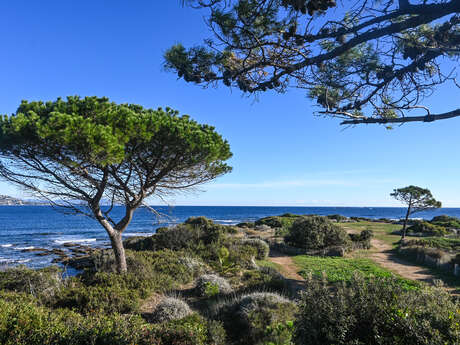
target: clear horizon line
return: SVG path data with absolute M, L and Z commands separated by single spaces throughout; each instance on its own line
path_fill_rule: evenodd
M 178 207 L 176 206 L 185 207 L 305 207 L 303 208 L 312 207 L 337 208 L 400 208 L 407 209 L 407 206 L 377 206 L 373 205 L 369 206 L 349 206 L 339 205 L 335 206 L 331 205 L 208 205 L 210 204 L 202 205 L 178 204 L 174 205 L 148 205 L 151 207 L 158 207 L 156 206 L 165 207 Z M 449 206 L 447 207 L 442 207 L 438 209 L 455 208 L 460 208 L 460 206 Z M 432 210 L 427 210 L 428 212 L 436 210 L 436 209 Z

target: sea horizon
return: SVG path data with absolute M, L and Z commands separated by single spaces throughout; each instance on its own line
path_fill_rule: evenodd
M 72 242 L 93 247 L 106 247 L 110 245 L 108 237 L 104 229 L 94 220 L 85 216 L 66 215 L 46 205 L 23 205 L 19 206 L 9 205 L 2 206 L 0 208 L 0 264 L 12 265 L 23 264 L 33 267 L 42 267 L 51 264 L 55 256 L 37 256 L 34 250 L 43 249 L 47 250 L 62 249 L 64 243 Z M 130 225 L 123 234 L 124 238 L 132 236 L 148 236 L 154 234 L 159 226 L 172 226 L 182 222 L 191 217 L 204 216 L 220 224 L 233 225 L 241 222 L 254 221 L 260 218 L 288 213 L 297 214 L 310 214 L 327 215 L 338 214 L 349 217 L 400 219 L 405 215 L 406 207 L 396 207 L 302 206 L 194 206 L 189 205 L 159 206 L 153 206 L 162 216 L 157 218 L 146 208 L 137 209 Z M 460 208 L 442 208 L 436 210 L 412 214 L 411 218 L 430 219 L 437 215 L 446 214 L 450 216 L 460 217 Z M 115 206 L 112 213 L 115 218 L 122 216 L 123 212 L 123 206 Z

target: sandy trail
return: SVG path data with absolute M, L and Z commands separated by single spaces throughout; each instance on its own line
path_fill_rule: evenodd
M 381 266 L 407 279 L 427 282 L 431 282 L 433 279 L 433 277 L 426 268 L 419 266 L 398 257 L 391 252 L 392 247 L 384 242 L 374 238 L 371 242 L 373 249 L 378 250 L 370 254 L 369 257 L 371 259 Z
M 280 272 L 287 281 L 289 288 L 294 295 L 298 295 L 299 292 L 305 288 L 305 279 L 298 274 L 298 268 L 290 256 L 287 256 L 284 254 L 272 251 L 271 250 L 268 260 L 281 266 L 282 268 Z

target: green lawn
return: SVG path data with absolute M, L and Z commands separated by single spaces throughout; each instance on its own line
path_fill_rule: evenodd
M 360 272 L 365 278 L 378 277 L 382 277 L 387 278 L 396 276 L 391 272 L 382 268 L 369 259 L 363 258 L 322 257 L 299 255 L 292 258 L 299 268 L 299 274 L 305 277 L 311 273 L 313 277 L 320 278 L 326 273 L 327 279 L 330 283 L 345 282 L 349 281 L 355 272 Z M 401 282 L 409 288 L 414 288 L 420 285 L 416 282 L 401 278 Z
M 397 243 L 400 239 L 400 236 L 391 233 L 402 228 L 402 226 L 397 224 L 381 223 L 364 221 L 360 221 L 355 223 L 338 223 L 338 225 L 342 226 L 346 231 L 351 232 L 359 233 L 360 231 L 368 229 L 373 231 L 375 238 L 380 240 L 390 245 L 395 248 Z

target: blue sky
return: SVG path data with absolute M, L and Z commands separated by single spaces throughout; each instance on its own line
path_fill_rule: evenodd
M 178 41 L 187 46 L 197 44 L 208 35 L 201 12 L 180 6 L 180 0 L 160 1 L 16 1 L 0 1 L 0 114 L 12 114 L 22 100 L 53 100 L 61 95 L 106 96 L 116 102 L 136 103 L 148 107 L 169 106 L 191 116 L 200 122 L 212 124 L 230 142 L 234 156 L 229 163 L 235 168 L 233 172 L 192 192 L 166 199 L 174 205 L 255 205 L 394 206 L 399 204 L 388 196 L 392 189 L 412 184 L 430 188 L 435 196 L 449 207 L 460 207 L 460 181 L 459 138 L 460 118 L 428 124 L 407 124 L 389 131 L 379 126 L 363 126 L 344 130 L 336 120 L 313 117 L 314 106 L 301 91 L 292 90 L 285 94 L 265 93 L 256 100 L 242 96 L 240 92 L 223 87 L 206 89 L 177 80 L 176 76 L 162 70 L 163 52 Z M 425 102 L 436 114 L 459 106 L 460 91 L 449 84 Z M 0 193 L 21 196 L 21 191 L 1 182 Z

